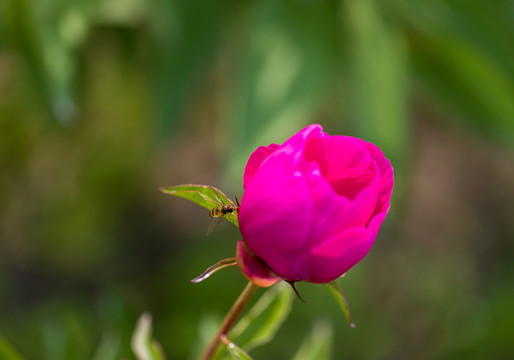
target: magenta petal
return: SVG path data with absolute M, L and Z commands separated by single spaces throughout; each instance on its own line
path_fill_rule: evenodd
M 274 274 L 267 265 L 250 250 L 243 241 L 238 241 L 236 251 L 236 256 L 237 266 L 246 278 L 255 284 L 262 287 L 268 287 L 273 285 L 282 279 Z
M 388 209 L 381 213 L 376 215 L 371 219 L 370 220 L 366 227 L 366 229 L 369 233 L 370 234 L 370 238 L 375 239 L 378 233 L 380 227 L 387 214 L 388 210 Z
M 293 155 L 295 161 L 299 161 L 302 154 L 306 139 L 309 137 L 313 137 L 321 133 L 322 127 L 319 125 L 315 124 L 306 127 L 289 139 L 282 145 L 272 144 L 266 147 L 262 146 L 258 147 L 251 155 L 245 167 L 243 178 L 243 188 L 245 189 L 265 160 L 278 149 L 282 151 Z
M 375 237 L 363 228 L 353 228 L 333 236 L 317 246 L 312 248 L 309 252 L 300 257 L 295 265 L 295 269 L 297 273 L 301 274 L 302 280 L 317 283 L 326 283 L 336 279 L 342 275 L 361 260 L 369 251 L 373 243 Z
M 345 195 L 352 200 L 357 193 L 367 186 L 376 175 L 376 170 L 372 165 L 375 161 L 370 155 L 369 151 L 363 146 L 360 140 L 352 137 L 344 136 L 327 136 L 310 139 L 305 152 L 305 158 L 310 161 L 316 161 L 319 165 L 324 178 L 331 183 L 346 179 L 346 186 L 335 186 L 335 190 L 341 195 Z
M 292 170 L 293 166 L 289 155 L 274 153 L 266 162 L 255 175 L 243 196 L 238 213 L 240 228 L 244 240 L 253 251 L 266 262 L 276 260 L 301 248 L 309 232 L 311 220 L 311 201 L 305 180 L 301 174 Z
M 380 189 L 380 183 L 379 170 L 375 161 L 367 149 L 360 140 L 352 137 L 344 136 L 332 136 L 324 139 L 323 160 L 326 164 L 321 167 L 324 179 L 328 181 L 337 193 L 346 197 L 351 200 L 360 208 L 359 212 L 367 219 L 371 217 L 376 208 L 376 204 Z
M 257 255 L 261 256 L 261 252 L 286 251 L 293 251 L 299 248 L 308 234 L 311 212 L 311 200 L 306 180 L 300 170 L 300 166 L 304 161 L 302 154 L 308 137 L 321 133 L 321 125 L 311 125 L 300 131 L 280 146 L 262 162 L 258 170 L 253 174 L 251 182 L 248 183 L 238 211 L 240 228 L 245 241 Z
M 304 156 L 304 152 L 308 143 L 313 139 L 319 138 L 323 136 L 322 129 L 320 125 L 315 124 L 306 127 L 290 138 L 279 147 L 279 150 L 292 156 L 295 164 L 297 164 L 302 160 Z
M 362 212 L 358 204 L 341 195 L 337 194 L 330 184 L 324 179 L 315 163 L 312 162 L 307 165 L 312 169 L 304 169 L 303 172 L 307 179 L 313 206 L 312 217 L 313 219 L 309 236 L 309 243 L 305 246 L 313 246 L 318 244 L 328 237 L 345 230 L 349 228 L 364 226 L 369 222 L 369 215 Z
M 309 233 L 312 217 L 312 202 L 306 180 L 299 168 L 305 161 L 301 155 L 308 137 L 321 132 L 321 126 L 310 126 L 296 134 L 281 146 L 262 163 L 259 169 L 254 175 L 243 196 L 238 213 L 241 233 L 245 242 L 251 250 L 268 264 L 273 264 L 273 271 L 281 277 L 281 271 L 289 269 L 294 261 L 293 254 L 301 249 Z
M 368 252 L 388 211 L 393 184 L 393 171 L 390 163 L 376 146 L 356 138 L 344 136 L 331 136 L 323 133 L 320 125 L 311 125 L 297 133 L 280 146 L 274 145 L 257 149 L 250 158 L 244 174 L 245 192 L 238 211 L 240 228 L 243 240 L 249 251 L 264 262 L 275 275 L 290 282 L 303 281 L 318 283 L 329 282 L 337 278 L 361 260 Z
M 243 178 L 243 188 L 246 189 L 247 185 L 253 177 L 255 173 L 259 168 L 262 162 L 280 146 L 276 144 L 271 144 L 267 147 L 263 146 L 258 147 L 251 155 L 245 167 Z
M 374 162 L 370 164 L 370 167 L 373 167 L 374 176 L 365 188 L 358 193 L 353 200 L 354 204 L 358 207 L 361 214 L 366 218 L 371 218 L 376 210 L 377 201 L 379 197 L 380 185 L 380 178 L 376 164 Z
M 379 196 L 376 207 L 375 214 L 388 210 L 392 193 L 394 182 L 394 178 L 393 169 L 389 160 L 385 158 L 384 154 L 382 152 L 377 146 L 373 144 L 359 139 L 363 145 L 367 148 L 370 154 L 375 161 L 379 170 L 380 176 L 380 185 Z

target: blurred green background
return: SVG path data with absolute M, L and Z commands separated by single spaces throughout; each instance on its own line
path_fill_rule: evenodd
M 210 184 L 221 188 L 229 197 L 242 196 L 242 174 L 247 157 L 259 144 L 279 143 L 309 123 L 321 123 L 328 133 L 357 136 L 378 144 L 396 168 L 393 205 L 370 254 L 340 281 L 349 299 L 356 328 L 349 328 L 332 297 L 320 286 L 298 284 L 306 305 L 295 299 L 292 313 L 273 342 L 250 353 L 257 359 L 290 359 L 322 318 L 333 359 L 511 359 L 514 355 L 514 2 L 508 0 L 322 0 L 220 0 L 216 1 L 162 0 L 0 0 L 0 334 L 27 359 L 134 359 L 129 342 L 136 320 L 144 310 L 154 316 L 154 333 L 170 359 L 187 359 L 204 325 L 224 315 L 246 282 L 235 268 L 226 269 L 199 285 L 188 282 L 207 267 L 234 254 L 238 230 L 225 221 L 209 239 L 204 236 L 210 220 L 203 208 L 159 193 L 157 187 L 186 183 Z

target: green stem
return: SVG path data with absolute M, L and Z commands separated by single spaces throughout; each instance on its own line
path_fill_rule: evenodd
M 200 358 L 200 360 L 210 360 L 215 353 L 220 343 L 221 337 L 226 336 L 231 327 L 235 322 L 238 317 L 244 309 L 257 289 L 258 286 L 249 281 L 245 288 L 241 293 L 236 301 L 223 320 L 217 332 L 205 350 L 203 354 Z

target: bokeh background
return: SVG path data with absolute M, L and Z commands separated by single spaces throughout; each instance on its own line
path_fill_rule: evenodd
M 242 174 L 247 157 L 259 145 L 281 142 L 309 123 L 321 123 L 327 132 L 361 137 L 380 146 L 395 168 L 396 183 L 391 211 L 369 256 L 339 281 L 347 293 L 357 328 L 349 328 L 334 301 L 322 286 L 297 285 L 307 304 L 295 300 L 291 314 L 274 341 L 250 353 L 257 359 L 289 359 L 322 320 L 332 359 L 510 359 L 514 357 L 514 4 L 509 0 L 295 0 L 220 0 L 216 1 L 162 0 L 1 0 L 0 5 L 0 335 L 27 359 L 134 359 L 129 342 L 137 317 L 146 310 L 153 315 L 155 333 L 169 359 L 188 359 L 204 326 L 222 317 L 246 283 L 235 268 L 224 270 L 199 285 L 188 282 L 216 261 L 233 256 L 239 231 L 225 221 L 209 239 L 204 236 L 210 220 L 204 208 L 158 193 L 158 187 L 186 183 L 210 184 L 220 188 L 231 197 L 242 195 Z

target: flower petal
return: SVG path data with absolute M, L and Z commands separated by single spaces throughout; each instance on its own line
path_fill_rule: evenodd
M 306 160 L 316 161 L 319 165 L 324 179 L 329 182 L 337 194 L 344 196 L 353 201 L 360 207 L 360 212 L 367 222 L 375 210 L 380 187 L 379 178 L 378 176 L 379 172 L 375 161 L 366 147 L 362 144 L 361 140 L 347 136 L 325 136 L 309 139 L 305 153 Z
M 312 216 L 312 220 L 309 237 L 309 243 L 303 246 L 312 246 L 316 245 L 325 239 L 337 233 L 353 227 L 364 226 L 368 223 L 369 219 L 368 214 L 363 214 L 358 204 L 344 196 L 339 195 L 327 181 L 323 177 L 316 163 L 312 162 L 307 165 L 312 169 L 302 171 L 306 179 L 313 205 Z
M 313 247 L 310 252 L 303 254 L 298 260 L 295 265 L 295 269 L 296 273 L 301 274 L 301 279 L 305 281 L 316 283 L 327 283 L 339 277 L 356 264 L 368 253 L 373 243 L 376 234 L 372 234 L 364 228 L 353 228 L 333 236 L 317 246 Z
M 243 188 L 246 189 L 247 185 L 253 177 L 254 173 L 260 168 L 262 162 L 280 146 L 276 144 L 271 144 L 267 147 L 263 146 L 258 147 L 251 155 L 245 167 L 243 178 Z
M 361 260 L 368 252 L 388 211 L 393 184 L 393 171 L 390 163 L 376 146 L 356 138 L 345 136 L 330 136 L 324 133 L 320 125 L 312 125 L 303 129 L 279 146 L 275 144 L 257 149 L 251 156 L 244 173 L 245 192 L 238 211 L 240 228 L 244 243 L 240 248 L 253 255 L 249 259 L 258 258 L 277 276 L 291 282 L 302 280 L 317 283 L 329 282 L 337 278 Z
M 394 175 L 392 166 L 389 160 L 385 158 L 383 152 L 375 145 L 371 143 L 358 139 L 368 150 L 370 154 L 375 161 L 379 170 L 380 176 L 380 185 L 379 196 L 374 214 L 380 213 L 389 209 L 390 203 L 394 182 Z
M 291 267 L 295 258 L 291 255 L 300 249 L 308 236 L 311 222 L 312 210 L 312 203 L 306 180 L 300 169 L 300 165 L 305 161 L 302 156 L 306 141 L 310 137 L 321 133 L 321 127 L 317 124 L 304 129 L 289 139 L 262 162 L 260 167 L 254 174 L 244 193 L 238 213 L 241 233 L 245 242 L 251 250 L 268 264 L 272 264 L 273 271 L 280 276 L 282 269 Z
M 283 257 L 290 257 L 290 253 L 300 249 L 308 235 L 311 221 L 311 211 L 312 205 L 305 179 L 299 171 L 292 171 L 291 156 L 284 153 L 279 154 L 275 153 L 263 165 L 255 175 L 245 192 L 238 212 L 239 218 L 240 230 L 244 240 L 252 250 L 267 263 L 273 263 Z
M 236 251 L 237 266 L 246 278 L 255 284 L 262 287 L 268 287 L 273 285 L 282 279 L 276 276 L 275 276 L 268 266 L 249 249 L 243 241 L 238 241 Z

